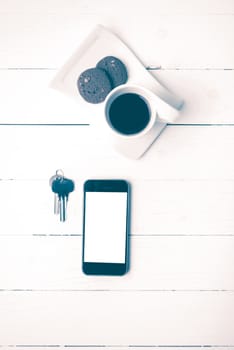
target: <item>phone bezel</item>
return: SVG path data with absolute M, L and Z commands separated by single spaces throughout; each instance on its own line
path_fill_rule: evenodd
M 124 275 L 129 269 L 129 241 L 130 219 L 130 184 L 125 180 L 113 179 L 101 180 L 93 179 L 91 180 L 87 180 L 84 184 L 83 191 L 84 189 L 83 200 L 83 228 L 82 251 L 82 269 L 85 274 L 90 275 Z M 86 192 L 127 192 L 127 200 L 126 223 L 125 248 L 125 263 L 108 263 L 86 262 L 84 260 L 85 238 L 85 221 L 86 199 Z

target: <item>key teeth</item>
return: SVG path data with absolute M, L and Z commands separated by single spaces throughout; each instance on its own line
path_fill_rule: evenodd
M 59 214 L 59 200 L 57 194 L 54 194 L 54 214 L 57 215 Z
M 59 202 L 60 219 L 61 222 L 65 222 L 66 218 L 67 202 L 67 200 L 65 196 L 64 198 L 60 198 Z

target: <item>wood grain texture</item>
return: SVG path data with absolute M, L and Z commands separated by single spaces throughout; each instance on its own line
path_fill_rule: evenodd
M 89 0 L 91 1 L 83 0 L 69 0 L 65 1 L 48 0 L 36 1 L 24 0 L 24 6 L 18 2 L 13 0 L 9 0 L 1 3 L 1 12 L 38 13 L 64 13 L 70 15 L 72 11 L 83 14 L 94 13 L 108 13 L 112 10 L 118 11 L 122 8 L 129 12 L 133 10 L 137 13 L 147 12 L 146 9 L 155 9 L 155 14 L 163 15 L 165 13 L 174 15 L 183 13 L 186 14 L 201 14 L 205 15 L 216 14 L 229 14 L 233 13 L 233 4 L 232 0 L 224 0 L 221 2 L 218 0 L 208 0 L 204 1 L 200 0 L 190 0 L 189 3 L 185 0 L 178 0 L 175 4 L 174 0 L 145 0 L 143 7 L 141 2 L 136 2 L 133 0 L 119 0 L 118 5 L 115 1 L 97 0 Z
M 2 180 L 0 184 L 1 194 L 0 209 L 4 214 L 1 223 L 1 234 L 14 234 L 81 234 L 82 220 L 82 188 L 84 181 L 88 178 L 126 178 L 132 185 L 132 233 L 139 235 L 149 234 L 218 235 L 232 235 L 234 231 L 233 209 L 234 203 L 234 184 L 233 180 L 234 172 L 233 164 L 230 160 L 234 139 L 234 127 L 189 127 L 169 126 L 157 142 L 140 161 L 131 161 L 115 154 L 102 137 L 95 135 L 95 130 L 89 127 L 31 126 L 1 126 L 0 148 L 8 151 L 2 153 L 1 164 L 1 174 Z M 67 175 L 76 181 L 76 191 L 71 194 L 69 201 L 69 220 L 65 225 L 61 225 L 53 214 L 53 195 L 49 185 L 49 179 L 61 166 Z M 59 140 L 69 139 L 58 149 Z M 15 219 L 9 221 L 9 215 Z
M 234 237 L 159 237 L 155 236 L 145 237 L 131 237 L 130 271 L 123 277 L 98 276 L 85 276 L 81 270 L 81 262 L 82 242 L 81 237 L 50 237 L 16 237 L 0 236 L 0 291 L 26 290 L 31 291 L 104 291 L 147 291 L 151 290 L 160 291 L 234 291 L 234 285 L 233 277 L 234 271 Z
M 207 15 L 201 14 L 171 14 L 157 15 L 157 7 L 149 8 L 142 6 L 136 10 L 131 5 L 124 10 L 116 3 L 117 8 L 113 9 L 113 1 L 103 10 L 103 0 L 98 6 L 98 1 L 89 1 L 89 11 L 82 12 L 82 5 L 77 1 L 77 6 L 68 12 L 51 12 L 47 9 L 43 12 L 35 12 L 31 6 L 31 11 L 4 11 L 4 6 L 0 12 L 0 39 L 1 43 L 0 54 L 0 68 L 14 67 L 27 68 L 59 68 L 75 50 L 96 24 L 100 23 L 110 28 L 124 40 L 146 66 L 156 66 L 161 65 L 165 68 L 170 68 L 233 69 L 234 56 L 233 39 L 234 24 L 233 19 L 233 13 Z M 129 26 L 130 17 L 131 21 Z
M 104 115 L 97 106 L 94 107 L 87 103 L 81 104 L 74 100 L 50 88 L 49 85 L 56 73 L 56 70 L 18 70 L 0 70 L 0 89 L 2 98 L 1 100 L 0 123 L 4 123 L 55 124 L 71 124 L 88 123 L 93 124 L 98 115 Z M 191 70 L 180 70 L 176 71 L 166 70 L 152 70 L 151 73 L 165 85 L 184 99 L 185 103 L 179 118 L 174 122 L 177 124 L 233 124 L 233 117 L 234 71 L 212 70 L 203 71 Z
M 234 220 L 233 216 L 234 198 L 234 181 L 214 180 L 170 180 L 166 181 L 160 180 L 140 180 L 140 173 L 137 178 L 131 178 L 132 192 L 131 231 L 132 235 L 216 235 L 227 236 L 234 235 Z M 53 214 L 53 203 L 54 198 L 48 180 L 36 180 L 0 181 L 0 187 L 1 199 L 0 203 L 1 221 L 0 235 L 82 235 L 82 215 L 83 197 L 82 188 L 85 178 L 75 178 L 76 190 L 69 196 L 68 211 L 68 220 L 61 224 L 58 217 Z M 113 170 L 113 175 L 109 174 L 109 178 L 118 177 Z M 86 178 L 94 177 L 94 173 L 90 173 Z M 107 178 L 104 170 L 103 175 L 98 177 Z M 122 174 L 122 178 L 128 178 L 127 174 Z
M 84 350 L 103 350 L 104 347 L 107 350 L 148 350 L 149 346 L 96 346 L 89 346 L 71 345 L 73 344 L 62 346 L 64 345 L 54 344 L 49 346 L 40 344 L 35 346 L 31 345 L 23 346 L 25 345 L 10 345 L 0 346 L 5 348 L 3 349 L 12 349 L 16 348 L 22 350 L 38 350 L 38 346 L 44 350 L 60 349 L 61 350 L 77 349 Z M 191 347 L 187 346 L 164 346 L 162 347 L 166 350 L 172 350 L 172 348 L 175 350 L 191 350 Z M 228 347 L 229 350 L 233 350 L 234 348 L 233 346 L 214 346 L 209 346 L 210 349 L 215 350 L 226 350 L 227 348 Z M 156 350 L 160 348 L 161 348 L 160 344 L 159 346 L 151 346 L 149 347 Z M 196 346 L 197 349 L 201 349 L 208 346 L 206 346 L 200 345 L 202 346 Z
M 114 152 L 108 140 L 104 135 L 102 128 L 97 125 L 87 126 L 6 126 L 0 126 L 1 172 L 1 179 L 44 180 L 49 181 L 50 176 L 54 174 L 56 169 L 62 168 L 67 176 L 82 180 L 91 177 L 123 177 L 134 183 L 135 180 L 163 180 L 165 187 L 168 180 L 180 180 L 231 181 L 234 177 L 234 166 L 231 160 L 234 143 L 234 128 L 226 126 L 195 126 L 168 126 L 147 153 L 140 160 L 130 160 Z M 78 186 L 82 185 L 79 181 Z
M 1 170 L 0 175 L 0 349 L 25 349 L 136 350 L 158 349 L 171 350 L 185 350 L 210 348 L 214 350 L 234 350 L 234 297 L 233 266 L 234 222 L 233 218 L 234 198 L 234 170 L 233 161 L 234 137 L 233 76 L 234 50 L 233 43 L 234 21 L 234 2 L 230 0 L 147 0 L 143 1 L 127 0 L 56 0 L 2 0 L 0 6 L 0 91 L 1 95 L 0 124 L 35 124 L 31 125 L 0 125 Z M 117 33 L 161 82 L 184 98 L 185 106 L 176 125 L 168 126 L 147 154 L 139 161 L 127 160 L 114 152 L 100 129 L 101 111 L 82 105 L 48 88 L 48 84 L 56 73 L 97 23 L 102 23 Z M 104 277 L 97 278 L 84 276 L 81 270 L 82 186 L 85 178 L 102 178 L 120 177 L 128 179 L 132 185 L 131 272 L 122 278 Z M 59 168 L 76 181 L 76 191 L 70 196 L 67 222 L 63 225 L 53 214 L 53 196 L 48 183 L 49 177 Z
M 207 345 L 220 346 L 234 343 L 233 323 L 234 319 L 234 293 L 206 292 L 133 292 L 129 291 L 107 292 L 0 292 L 0 327 L 5 330 L 0 334 L 0 344 L 9 344 L 34 345 L 38 344 L 85 345 L 114 345 L 118 346 L 139 345 L 168 345 L 186 346 Z

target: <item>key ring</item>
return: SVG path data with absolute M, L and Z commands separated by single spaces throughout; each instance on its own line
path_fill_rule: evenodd
M 64 173 L 62 169 L 57 169 L 55 173 L 56 176 L 59 177 L 64 178 Z
M 52 176 L 49 180 L 49 185 L 51 186 L 53 181 L 56 179 L 60 179 L 62 181 L 64 178 L 64 173 L 62 169 L 57 169 L 55 173 L 56 174 Z

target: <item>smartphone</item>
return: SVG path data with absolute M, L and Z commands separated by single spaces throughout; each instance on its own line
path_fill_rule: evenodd
M 82 268 L 84 273 L 90 275 L 123 275 L 129 270 L 129 238 L 130 216 L 130 186 L 128 182 L 124 180 L 87 180 L 84 185 L 83 240 Z

